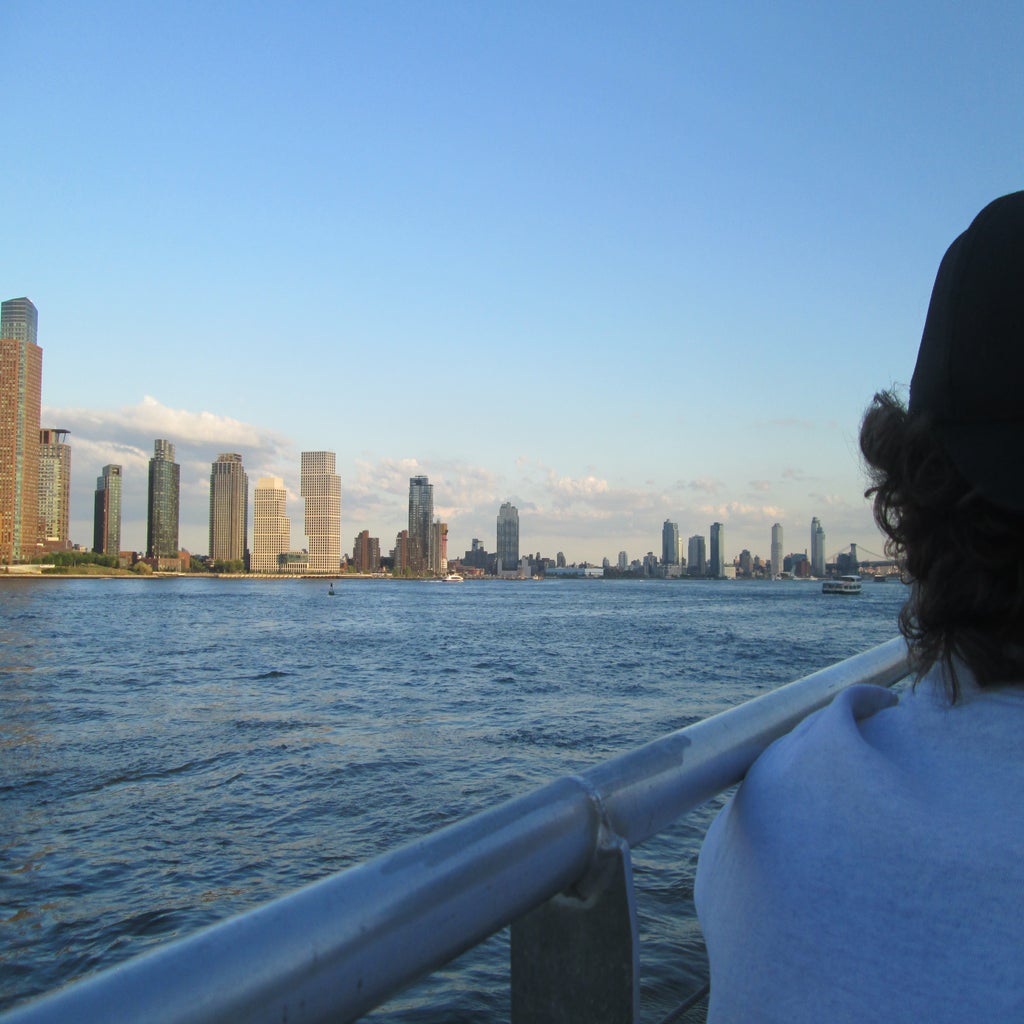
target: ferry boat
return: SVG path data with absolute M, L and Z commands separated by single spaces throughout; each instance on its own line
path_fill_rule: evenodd
M 443 582 L 450 583 L 462 583 L 464 580 L 460 574 L 456 573 L 450 573 L 443 577 Z
M 836 579 L 826 579 L 822 585 L 822 593 L 827 594 L 857 594 L 861 593 L 862 587 L 862 582 L 860 576 L 856 575 L 844 575 Z

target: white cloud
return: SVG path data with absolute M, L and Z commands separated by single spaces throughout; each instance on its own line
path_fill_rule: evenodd
M 556 501 L 573 503 L 579 501 L 589 501 L 598 496 L 608 495 L 609 489 L 607 481 L 592 475 L 576 479 L 565 476 L 559 477 L 554 470 L 549 469 L 547 476 L 547 490 Z
M 169 408 L 151 396 L 145 396 L 139 404 L 114 410 L 43 407 L 43 419 L 47 422 L 58 422 L 71 432 L 71 442 L 76 448 L 90 443 L 95 451 L 135 451 L 152 453 L 154 439 L 167 438 L 182 452 L 200 449 L 205 453 L 216 449 L 213 455 L 236 448 L 259 455 L 273 455 L 292 450 L 291 440 L 267 430 L 207 411 L 196 412 Z
M 701 478 L 687 482 L 685 485 L 688 489 L 696 492 L 711 495 L 716 495 L 725 488 L 725 484 L 721 481 L 710 478 Z
M 122 545 L 127 549 L 144 549 L 149 463 L 155 438 L 165 438 L 175 445 L 181 476 L 180 541 L 185 548 L 202 553 L 207 548 L 208 512 L 207 500 L 211 462 L 222 452 L 238 451 L 242 456 L 252 484 L 260 476 L 272 475 L 287 478 L 297 477 L 298 455 L 289 439 L 271 431 L 207 411 L 171 409 L 149 395 L 136 405 L 109 410 L 43 407 L 42 422 L 55 423 L 70 431 L 69 443 L 72 449 L 72 539 L 82 543 L 91 543 L 94 482 L 105 464 L 120 464 L 123 468 L 123 518 Z

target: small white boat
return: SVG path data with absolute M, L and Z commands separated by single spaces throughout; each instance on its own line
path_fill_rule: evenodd
M 450 573 L 443 577 L 443 582 L 450 583 L 461 583 L 465 580 L 460 574 L 454 573 Z
M 861 593 L 862 587 L 862 582 L 860 576 L 856 575 L 844 575 L 836 579 L 826 579 L 822 585 L 822 593 L 827 594 L 857 594 Z

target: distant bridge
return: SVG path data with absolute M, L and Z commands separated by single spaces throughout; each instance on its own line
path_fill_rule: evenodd
M 827 560 L 829 564 L 836 564 L 841 556 L 852 555 L 859 566 L 874 569 L 887 569 L 894 570 L 898 568 L 898 564 L 896 560 L 888 556 L 871 551 L 864 546 L 856 542 L 850 542 L 847 548 L 836 553 Z M 865 559 L 864 555 L 870 556 Z

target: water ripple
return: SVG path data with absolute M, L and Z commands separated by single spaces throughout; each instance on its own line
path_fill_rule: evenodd
M 5 612 L 0 695 L 0 809 L 7 824 L 0 845 L 0 1009 L 336 871 L 494 803 L 610 757 L 893 636 L 902 587 L 869 587 L 856 603 L 823 602 L 815 587 L 740 583 L 467 584 L 461 588 L 379 582 L 346 586 L 342 601 L 327 598 L 320 582 L 53 580 L 0 587 Z M 692 910 L 692 879 L 701 835 L 717 804 L 713 802 L 634 852 L 641 925 L 644 1016 L 659 1020 L 703 969 L 703 948 Z M 373 1015 L 391 1021 L 507 1020 L 507 937 L 501 934 Z

